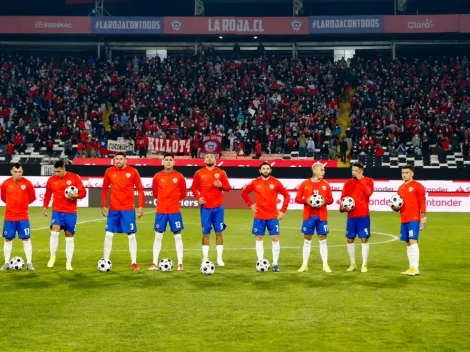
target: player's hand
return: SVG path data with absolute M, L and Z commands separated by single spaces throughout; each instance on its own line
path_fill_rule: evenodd
M 345 207 L 341 206 L 340 207 L 339 211 L 342 213 L 347 212 L 347 209 Z
M 278 211 L 278 215 L 277 218 L 278 220 L 282 220 L 284 217 L 285 215 L 286 214 L 280 211 Z
M 141 207 L 140 206 L 137 210 L 137 214 L 138 218 L 141 218 L 144 214 L 143 208 Z
M 69 199 L 74 200 L 78 199 L 79 196 L 78 193 L 74 192 L 72 193 L 70 193 L 68 197 Z
M 102 215 L 105 217 L 107 217 L 108 213 L 108 211 L 106 207 L 103 207 L 102 210 Z
M 251 207 L 252 210 L 254 210 L 252 211 L 256 213 L 258 209 L 257 210 L 257 205 L 256 204 L 252 204 Z
M 47 213 L 47 208 L 43 207 L 43 208 L 42 212 L 44 216 L 45 216 L 49 215 Z
M 420 224 L 420 230 L 423 230 L 425 227 L 427 223 L 427 219 L 428 218 L 424 217 L 422 219 L 421 217 Z
M 199 204 L 201 205 L 206 203 L 205 199 L 202 197 L 201 196 L 198 200 Z
M 392 205 L 391 208 L 393 211 L 398 212 L 400 211 L 400 208 L 396 207 Z
M 219 187 L 218 188 L 222 187 L 222 182 L 219 180 L 215 180 L 217 181 L 213 181 L 215 182 L 213 183 L 215 187 Z

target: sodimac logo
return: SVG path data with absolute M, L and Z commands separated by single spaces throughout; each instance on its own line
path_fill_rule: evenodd
M 35 24 L 35 28 L 65 28 L 72 29 L 73 27 L 71 22 L 51 22 L 37 21 Z

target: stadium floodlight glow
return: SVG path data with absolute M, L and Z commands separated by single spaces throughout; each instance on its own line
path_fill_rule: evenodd
M 223 39 L 223 37 L 221 36 L 219 36 L 219 39 Z
M 253 37 L 255 40 L 259 38 L 256 36 Z

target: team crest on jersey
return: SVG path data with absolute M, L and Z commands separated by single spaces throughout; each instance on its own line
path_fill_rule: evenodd
M 21 185 L 20 189 L 21 188 L 23 190 L 27 189 L 26 188 L 26 186 L 25 185 Z
M 274 185 L 272 184 L 270 184 L 269 187 L 271 190 L 274 189 Z
M 65 183 L 69 186 L 70 186 L 72 182 L 69 180 Z
M 130 173 L 126 173 L 126 177 L 129 178 L 131 177 L 131 174 Z
M 322 188 L 325 192 L 326 189 L 326 186 L 322 186 Z
M 173 182 L 176 184 L 178 180 L 176 179 L 178 178 L 173 178 Z
M 217 172 L 214 176 L 217 180 L 220 176 Z
M 409 187 L 409 192 L 412 192 L 413 191 L 413 187 Z

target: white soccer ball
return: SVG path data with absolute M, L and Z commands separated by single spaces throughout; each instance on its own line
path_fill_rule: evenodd
M 318 208 L 322 207 L 325 203 L 325 200 L 322 195 L 314 194 L 308 198 L 307 202 L 310 206 L 314 208 Z
M 201 265 L 201 266 L 200 270 L 203 275 L 212 275 L 215 271 L 215 266 L 212 262 L 208 261 L 203 261 Z
M 24 260 L 20 257 L 15 257 L 11 259 L 9 265 L 10 265 L 10 269 L 15 270 L 21 270 L 24 266 Z
M 168 272 L 172 270 L 173 268 L 173 263 L 171 259 L 165 258 L 167 259 L 164 259 L 160 260 L 159 264 L 159 268 L 161 271 Z
M 344 210 L 348 211 L 348 212 L 354 209 L 355 205 L 355 202 L 353 198 L 351 197 L 345 197 L 341 200 L 341 204 Z
M 404 201 L 403 200 L 398 194 L 394 194 L 390 199 L 389 202 L 391 207 L 392 206 L 396 208 L 396 209 L 400 209 L 403 205 Z
M 71 198 L 70 197 L 70 194 L 74 193 L 78 193 L 78 188 L 74 186 L 69 186 L 65 189 L 64 194 L 67 199 Z
M 267 259 L 264 259 L 257 261 L 256 266 L 256 271 L 259 272 L 264 272 L 269 270 L 270 268 L 270 263 Z
M 97 265 L 97 269 L 102 272 L 107 272 L 111 271 L 112 267 L 112 264 L 110 260 L 106 260 L 102 258 L 102 259 L 99 260 Z

